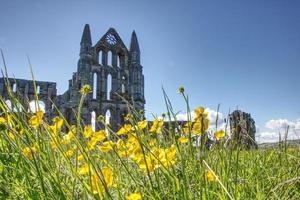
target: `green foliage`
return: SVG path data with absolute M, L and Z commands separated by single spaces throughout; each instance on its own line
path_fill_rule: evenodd
M 202 128 L 197 134 L 193 133 L 193 127 L 186 126 L 187 133 L 183 130 L 175 130 L 170 125 L 168 129 L 165 122 L 161 132 L 153 124 L 146 121 L 141 121 L 143 113 L 134 111 L 128 104 L 131 114 L 126 121 L 130 131 L 125 130 L 116 133 L 110 130 L 109 126 L 104 124 L 109 133 L 91 131 L 89 126 L 82 126 L 83 122 L 80 117 L 80 110 L 86 94 L 83 91 L 81 102 L 79 106 L 77 123 L 73 127 L 60 115 L 50 125 L 39 113 L 12 112 L 2 99 L 0 103 L 2 114 L 0 121 L 0 198 L 5 199 L 124 199 L 133 193 L 140 193 L 143 199 L 300 199 L 300 179 L 299 160 L 300 154 L 299 147 L 291 147 L 268 149 L 246 150 L 228 148 L 224 148 L 225 138 L 221 138 L 209 149 L 205 148 L 206 129 L 203 123 Z M 165 95 L 168 117 L 176 119 L 176 115 L 167 96 Z M 187 112 L 190 112 L 188 100 L 183 90 L 181 91 L 187 105 Z M 201 110 L 199 119 L 205 122 L 205 114 Z M 18 102 L 18 98 L 12 95 L 12 102 Z M 179 137 L 189 138 L 184 142 L 180 142 Z M 195 141 L 200 139 L 200 144 L 195 146 Z M 96 126 L 104 123 L 101 119 Z M 159 126 L 159 119 L 155 125 Z M 176 120 L 173 124 L 177 124 Z

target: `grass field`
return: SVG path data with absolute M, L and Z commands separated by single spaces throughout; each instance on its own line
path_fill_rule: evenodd
M 115 133 L 106 125 L 106 130 L 93 131 L 92 126 L 83 124 L 80 117 L 80 112 L 83 100 L 90 91 L 89 86 L 84 86 L 81 91 L 82 97 L 77 114 L 77 124 L 69 125 L 61 114 L 55 117 L 51 123 L 46 122 L 43 112 L 29 113 L 21 108 L 22 112 L 12 112 L 2 99 L 0 105 L 2 113 L 0 120 L 0 198 L 5 199 L 148 199 L 248 199 L 300 199 L 300 154 L 299 147 L 280 146 L 276 148 L 245 150 L 238 146 L 223 147 L 227 137 L 226 130 L 218 130 L 214 133 L 215 141 L 211 149 L 207 149 L 204 144 L 209 124 L 203 107 L 195 108 L 196 118 L 192 121 L 188 121 L 181 129 L 173 130 L 164 126 L 164 122 L 170 117 L 174 118 L 172 107 L 167 98 L 166 105 L 167 114 L 164 119 L 156 119 L 151 123 L 143 119 L 143 113 L 130 109 L 130 113 L 126 117 L 127 124 Z M 105 124 L 103 116 L 97 116 L 97 126 Z M 11 99 L 13 105 L 19 100 L 12 94 Z M 194 144 L 197 138 L 201 138 L 199 146 Z M 180 93 L 186 99 L 183 88 Z M 187 112 L 189 112 L 187 100 Z

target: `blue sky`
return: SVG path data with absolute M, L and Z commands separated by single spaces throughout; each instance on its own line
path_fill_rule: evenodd
M 250 113 L 263 133 L 277 132 L 277 126 L 271 128 L 267 125 L 270 120 L 274 120 L 280 124 L 284 120 L 288 123 L 300 124 L 300 94 L 299 90 L 300 80 L 300 1 L 294 0 L 253 0 L 249 1 L 237 0 L 180 0 L 150 0 L 126 0 L 96 1 L 88 0 L 84 1 L 74 0 L 59 1 L 53 0 L 29 0 L 25 1 L 1 0 L 0 13 L 0 47 L 4 52 L 9 71 L 9 75 L 22 78 L 31 78 L 26 57 L 28 54 L 32 63 L 36 79 L 57 82 L 59 94 L 63 93 L 67 88 L 68 82 L 76 68 L 79 55 L 79 45 L 82 32 L 85 22 L 91 25 L 92 38 L 94 45 L 110 27 L 115 27 L 125 44 L 129 46 L 131 31 L 136 30 L 142 53 L 141 57 L 145 78 L 146 114 L 150 117 L 152 113 L 159 115 L 165 111 L 161 87 L 164 86 L 176 110 L 184 112 L 185 105 L 183 100 L 177 92 L 178 86 L 184 86 L 190 98 L 191 107 L 203 106 L 215 109 L 221 103 L 221 111 L 225 114 L 230 110 L 237 108 Z M 4 64 L 0 63 L 1 69 Z

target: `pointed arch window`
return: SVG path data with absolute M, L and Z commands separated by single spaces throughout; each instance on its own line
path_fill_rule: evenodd
M 34 113 L 35 113 L 40 110 L 41 111 L 45 113 L 45 109 L 46 107 L 44 102 L 40 100 L 36 101 L 37 100 L 32 100 L 31 102 L 30 100 L 29 107 L 28 111 Z
M 91 113 L 91 124 L 93 131 L 96 131 L 96 113 L 97 112 L 93 111 Z
M 15 93 L 17 90 L 17 84 L 15 82 L 13 85 L 13 92 Z
M 9 99 L 5 101 L 6 105 L 8 109 L 8 110 L 12 110 L 12 104 L 10 100 Z
M 112 52 L 110 51 L 108 51 L 107 56 L 107 65 L 113 66 L 112 65 Z
M 98 62 L 99 64 L 103 64 L 103 51 L 100 50 L 98 54 Z
M 125 86 L 123 82 L 122 84 L 121 91 L 123 95 L 125 92 Z
M 115 56 L 118 58 L 116 58 L 117 62 L 116 63 L 117 67 L 119 67 L 120 69 L 121 65 L 121 56 L 119 55 Z
M 40 87 L 41 86 L 37 85 L 36 92 L 38 94 L 40 94 Z
M 126 91 L 125 84 L 126 79 L 125 76 L 122 76 L 122 83 L 121 88 L 121 92 L 123 95 Z
M 97 73 L 94 73 L 93 76 L 93 99 L 97 99 L 97 80 L 98 76 L 97 78 Z
M 108 74 L 107 77 L 107 100 L 111 100 L 111 96 L 112 84 L 112 78 L 111 74 Z
M 108 109 L 105 114 L 105 124 L 107 125 L 111 125 L 111 120 L 112 122 L 111 115 L 111 111 Z M 109 132 L 107 128 L 104 130 L 108 133 Z

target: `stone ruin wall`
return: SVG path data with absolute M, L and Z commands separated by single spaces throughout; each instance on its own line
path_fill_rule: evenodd
M 34 81 L 30 80 L 21 79 L 5 78 L 0 78 L 0 95 L 4 101 L 10 101 L 9 88 L 8 90 L 8 86 L 12 92 L 16 95 L 20 103 L 21 103 L 25 110 L 29 110 L 29 104 L 30 102 L 34 102 L 36 99 L 35 94 Z M 56 82 L 35 81 L 37 93 L 38 93 L 38 99 L 39 101 L 44 103 L 45 107 L 45 114 L 47 117 L 51 117 L 53 112 L 53 104 L 56 100 L 57 95 Z

